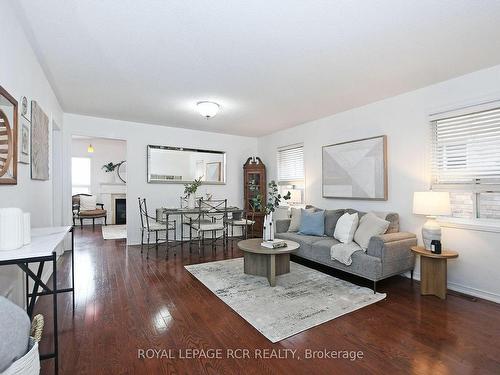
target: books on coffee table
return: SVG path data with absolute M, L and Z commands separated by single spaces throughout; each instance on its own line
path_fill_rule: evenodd
M 286 241 L 278 239 L 274 239 L 276 240 L 269 241 L 265 241 L 261 242 L 261 246 L 268 248 L 275 249 L 287 247 L 287 245 Z

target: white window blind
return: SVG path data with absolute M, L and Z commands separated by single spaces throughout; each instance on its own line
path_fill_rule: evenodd
M 487 191 L 500 184 L 500 108 L 478 112 L 431 121 L 432 129 L 432 185 L 437 188 L 445 186 L 458 185 L 461 189 L 479 191 Z
M 295 184 L 304 180 L 304 160 L 303 145 L 297 145 L 284 148 L 278 149 L 278 180 L 280 184 Z

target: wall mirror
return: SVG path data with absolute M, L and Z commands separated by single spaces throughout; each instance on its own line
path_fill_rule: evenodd
M 206 150 L 161 146 L 147 145 L 147 181 L 151 183 L 188 183 L 201 177 L 204 184 L 226 184 L 226 153 L 221 151 Z
M 17 137 L 18 103 L 4 88 L 0 86 L 0 184 L 17 184 L 17 159 L 18 155 L 17 150 Z

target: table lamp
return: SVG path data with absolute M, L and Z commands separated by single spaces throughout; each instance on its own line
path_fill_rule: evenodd
M 441 241 L 441 228 L 436 219 L 437 216 L 446 215 L 451 215 L 450 197 L 448 192 L 443 192 L 427 191 L 425 192 L 415 192 L 413 200 L 413 213 L 419 215 L 425 215 L 428 219 L 425 223 L 422 229 L 422 236 L 425 247 L 429 251 L 431 248 L 431 241 L 436 240 Z
M 288 203 L 292 205 L 296 204 L 300 204 L 302 201 L 302 191 L 297 189 L 293 189 L 289 190 L 291 194 Z

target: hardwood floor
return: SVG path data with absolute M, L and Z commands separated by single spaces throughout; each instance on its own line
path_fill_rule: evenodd
M 418 283 L 397 276 L 379 283 L 379 291 L 388 293 L 385 300 L 328 322 L 275 344 L 270 342 L 226 305 L 183 268 L 187 264 L 211 261 L 225 258 L 220 248 L 214 257 L 208 248 L 203 259 L 186 248 L 165 260 L 165 251 L 161 248 L 157 259 L 153 250 L 148 261 L 140 252 L 140 247 L 127 247 L 124 240 L 103 240 L 100 227 L 96 226 L 95 232 L 91 228 L 75 229 L 75 267 L 76 311 L 72 313 L 70 295 L 59 295 L 60 341 L 60 374 L 71 374 L 330 374 L 334 373 L 351 374 L 459 374 L 500 373 L 500 305 L 481 300 L 476 301 L 453 294 L 443 301 L 435 297 L 420 297 Z M 362 351 L 363 359 L 305 359 L 306 349 L 322 351 Z M 41 297 L 36 306 L 35 313 L 44 313 L 47 323 L 41 350 L 51 343 L 51 297 Z M 223 359 L 198 358 L 194 359 L 180 359 L 178 350 L 187 355 L 187 349 L 222 350 Z M 256 353 L 265 354 L 264 349 L 282 350 L 274 354 L 284 355 L 284 349 L 296 350 L 296 359 L 254 358 Z M 58 280 L 62 285 L 68 285 L 69 255 L 60 258 Z M 162 357 L 170 348 L 177 358 L 139 358 L 139 349 L 156 349 Z M 248 349 L 251 358 L 226 358 L 226 349 Z M 53 374 L 52 361 L 42 361 L 42 374 Z M 236 248 L 227 257 L 243 256 Z

